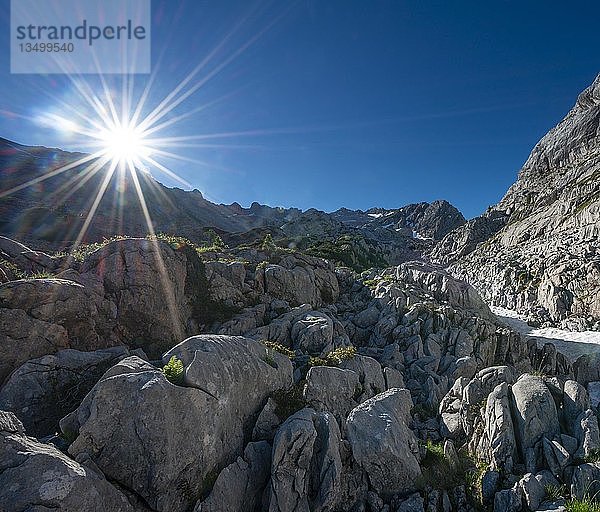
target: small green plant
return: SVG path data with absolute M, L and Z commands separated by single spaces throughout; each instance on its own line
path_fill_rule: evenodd
M 531 374 L 532 375 L 539 377 L 543 377 L 547 376 L 547 374 L 544 370 L 540 368 L 532 371 Z
M 471 460 L 460 460 L 458 467 L 453 467 L 445 456 L 442 442 L 437 443 L 427 439 L 425 446 L 425 456 L 421 462 L 422 476 L 417 483 L 422 488 L 432 487 L 436 489 L 451 489 L 459 485 L 464 484 L 467 476 L 466 470 L 471 464 Z
M 29 278 L 34 279 L 46 279 L 54 277 L 54 274 L 51 273 L 47 271 L 39 271 L 33 273 L 29 275 Z
M 264 271 L 269 264 L 269 261 L 262 261 L 256 265 L 256 271 L 257 273 L 263 271 Z
M 276 342 L 268 341 L 263 341 L 264 345 L 269 349 L 271 349 L 284 355 L 291 359 L 295 357 L 295 352 L 284 346 Z
M 82 244 L 78 246 L 73 248 L 68 252 L 66 254 L 74 259 L 79 262 L 84 261 L 87 256 L 100 249 L 112 242 L 125 239 L 129 237 L 121 235 L 117 235 L 109 238 L 104 238 L 101 242 L 97 242 L 86 244 Z M 59 256 L 65 253 L 56 253 L 54 256 Z
M 184 372 L 184 368 L 183 363 L 177 356 L 173 355 L 170 359 L 168 363 L 163 367 L 162 371 L 166 378 L 172 383 L 176 385 L 181 385 L 183 382 Z
M 260 247 L 262 251 L 272 251 L 277 249 L 277 247 L 270 233 L 267 233 Z
M 353 359 L 356 355 L 357 352 L 355 346 L 349 346 L 345 347 L 342 347 L 335 349 L 328 353 L 323 357 L 311 357 L 309 360 L 309 366 L 339 366 L 343 361 Z
M 217 234 L 213 229 L 209 229 L 206 233 L 208 235 L 210 246 L 205 248 L 201 248 L 201 250 L 208 249 L 212 249 L 216 251 L 222 251 L 228 248 L 227 247 L 220 235 Z
M 549 484 L 544 487 L 547 499 L 551 501 L 556 501 L 560 499 L 565 497 L 568 493 L 566 486 L 564 484 L 558 485 Z
M 600 503 L 594 500 L 588 496 L 585 496 L 581 499 L 573 498 L 567 501 L 565 505 L 567 512 L 600 512 Z
M 468 498 L 475 506 L 478 510 L 483 508 L 482 481 L 484 474 L 488 469 L 488 465 L 482 461 L 466 456 L 460 458 L 463 469 L 464 481 Z
M 146 236 L 146 239 L 151 240 L 155 240 L 162 241 L 168 243 L 174 250 L 179 249 L 185 246 L 189 246 L 195 248 L 195 244 L 188 239 L 184 237 L 174 235 L 165 233 L 158 233 L 154 236 L 150 235 Z
M 587 455 L 583 458 L 583 462 L 588 463 L 595 463 L 600 462 L 600 449 L 594 449 Z
M 22 279 L 27 277 L 27 273 L 21 270 L 18 266 L 13 263 L 3 259 L 4 258 L 0 258 L 0 267 L 13 274 L 17 279 Z
M 443 443 L 439 442 L 440 443 L 435 443 L 431 440 L 427 440 L 425 445 L 426 453 L 423 463 L 426 463 L 426 461 L 440 461 L 445 460 L 444 450 Z
M 379 279 L 371 279 L 363 281 L 363 284 L 367 287 L 373 289 L 377 288 L 378 285 L 381 280 Z

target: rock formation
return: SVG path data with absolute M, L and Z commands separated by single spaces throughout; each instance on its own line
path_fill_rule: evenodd
M 0 237 L 0 511 L 249 512 L 445 512 L 565 510 L 580 499 L 589 504 L 600 491 L 600 357 L 596 351 L 570 361 L 553 345 L 515 332 L 496 317 L 489 305 L 509 307 L 528 314 L 530 322 L 577 329 L 598 328 L 598 189 L 600 78 L 580 96 L 570 114 L 537 145 L 505 199 L 480 217 L 467 222 L 448 202 L 420 203 L 393 210 L 319 212 L 209 203 L 197 192 L 169 191 L 174 210 L 150 202 L 159 227 L 181 236 L 148 236 L 133 209 L 130 227 L 138 237 L 117 237 L 58 253 L 42 252 L 68 239 L 68 232 L 51 232 L 51 221 L 32 227 L 40 213 L 23 193 L 1 200 L 3 234 L 27 233 L 31 248 L 8 237 Z M 74 155 L 35 147 L 25 159 L 31 177 L 44 171 L 49 153 L 62 163 Z M 75 199 L 60 210 L 65 224 L 81 206 Z M 100 222 L 91 237 L 113 228 Z M 178 211 L 170 221 L 162 214 Z

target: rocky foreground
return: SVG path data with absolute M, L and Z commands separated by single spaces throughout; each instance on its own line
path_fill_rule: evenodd
M 600 356 L 583 356 L 572 363 L 549 344 L 541 347 L 500 323 L 473 287 L 435 266 L 417 261 L 360 274 L 327 261 L 265 243 L 261 248 L 199 250 L 183 239 L 120 239 L 81 251 L 77 258 L 36 252 L 9 239 L 0 238 L 4 272 L 0 296 L 0 511 L 271 511 L 387 511 L 556 510 L 600 491 L 600 438 L 595 398 L 600 384 Z

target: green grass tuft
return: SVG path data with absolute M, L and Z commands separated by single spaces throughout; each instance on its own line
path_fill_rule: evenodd
M 564 484 L 560 485 L 554 485 L 550 484 L 545 486 L 546 498 L 551 501 L 556 501 L 563 498 L 568 495 L 568 490 Z
M 326 354 L 323 358 L 319 357 L 311 357 L 309 360 L 309 366 L 331 366 L 335 367 L 340 365 L 343 361 L 353 359 L 356 355 L 357 352 L 355 346 L 339 347 Z
M 269 349 L 271 349 L 284 355 L 291 359 L 295 357 L 295 352 L 292 350 L 276 342 L 268 341 L 263 341 L 263 344 Z
M 589 498 L 590 497 L 585 497 L 582 499 L 576 499 L 574 498 L 567 501 L 565 505 L 567 512 L 600 512 L 600 503 Z
M 183 363 L 177 356 L 173 355 L 170 359 L 168 363 L 163 367 L 162 371 L 166 378 L 172 383 L 176 385 L 182 385 L 184 376 L 184 368 Z

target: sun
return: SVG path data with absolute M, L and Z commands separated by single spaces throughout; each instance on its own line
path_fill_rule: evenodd
M 101 131 L 98 137 L 100 144 L 103 148 L 105 156 L 115 163 L 121 164 L 129 162 L 138 162 L 150 155 L 151 150 L 146 144 L 142 130 L 131 122 L 116 122 Z

